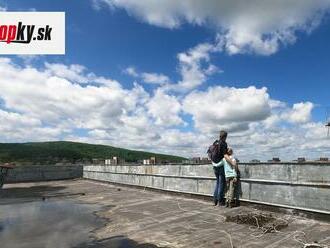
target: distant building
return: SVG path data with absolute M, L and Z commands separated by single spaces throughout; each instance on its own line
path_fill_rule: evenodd
M 191 158 L 184 160 L 181 161 L 182 164 L 207 164 L 211 163 L 211 159 L 207 157 L 194 157 L 192 158 Z
M 319 161 L 322 162 L 328 162 L 329 160 L 329 158 L 327 157 L 321 157 Z
M 307 161 L 306 160 L 305 157 L 299 157 L 297 160 L 298 163 L 302 163 Z
M 150 160 L 150 164 L 156 164 L 156 157 L 151 157 Z
M 201 162 L 201 158 L 199 157 L 193 157 L 191 160 L 192 163 L 195 164 L 200 164 Z
M 99 164 L 100 163 L 99 159 L 93 158 L 92 160 L 92 164 Z
M 281 162 L 280 158 L 276 157 L 273 157 L 272 160 L 269 160 L 267 161 L 272 163 L 275 162 Z
M 144 159 L 143 161 L 143 165 L 150 165 L 150 159 Z
M 188 159 L 190 160 L 183 160 L 182 163 L 187 164 L 202 164 L 209 163 L 212 161 L 207 157 L 194 157 L 192 158 Z
M 249 161 L 251 162 L 249 163 L 260 163 L 261 161 L 257 159 L 253 159 Z
M 208 157 L 204 157 L 200 159 L 200 163 L 204 163 L 202 164 L 206 163 L 210 163 L 211 161 Z
M 121 158 L 115 156 L 111 159 L 105 159 L 104 162 L 105 165 L 117 165 L 125 163 L 125 160 L 123 159 L 119 159 Z
M 156 157 L 151 157 L 148 159 L 143 159 L 142 163 L 145 165 L 155 165 L 157 163 L 163 162 L 158 160 L 157 161 Z

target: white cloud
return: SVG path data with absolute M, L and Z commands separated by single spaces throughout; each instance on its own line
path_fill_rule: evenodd
M 250 127 L 249 133 L 244 136 L 234 137 L 230 138 L 235 148 L 237 147 L 239 156 L 246 158 L 270 159 L 273 157 L 279 157 L 283 160 L 289 161 L 301 157 L 305 157 L 308 159 L 314 159 L 325 156 L 330 156 L 330 144 L 329 140 L 326 136 L 326 132 L 323 123 L 314 122 L 310 122 L 303 125 L 295 125 L 291 127 L 282 127 L 281 124 L 270 129 L 264 126 L 263 123 L 256 123 Z
M 3 122 L 2 130 L 5 130 L 6 126 L 8 128 L 12 128 L 13 126 L 20 127 L 36 127 L 41 126 L 41 124 L 40 120 L 32 118 L 29 118 L 25 116 L 18 113 L 10 112 L 5 111 L 0 109 L 0 119 L 2 124 Z
M 144 83 L 153 84 L 165 85 L 170 83 L 170 79 L 166 75 L 159 73 L 141 72 L 143 73 L 138 72 L 135 67 L 129 66 L 131 67 L 127 67 L 123 72 L 133 77 L 142 79 Z
M 305 135 L 306 139 L 313 140 L 324 140 L 328 142 L 330 142 L 330 140 L 326 138 L 327 131 L 324 125 L 324 123 L 318 122 L 309 122 L 307 123 L 302 125 L 302 127 L 305 131 Z M 309 144 L 312 145 L 317 145 L 317 142 L 309 142 L 315 144 Z
M 90 73 L 84 66 L 79 65 L 47 64 L 43 67 L 21 66 L 6 58 L 0 58 L 0 140 L 4 142 L 51 140 L 66 139 L 94 143 L 109 144 L 115 146 L 188 156 L 205 155 L 206 148 L 217 137 L 219 129 L 224 128 L 230 131 L 228 142 L 235 150 L 238 157 L 247 160 L 253 158 L 270 158 L 277 155 L 284 159 L 291 159 L 300 156 L 312 157 L 329 156 L 330 142 L 326 138 L 326 130 L 322 123 L 312 122 L 311 111 L 314 105 L 309 102 L 298 103 L 291 106 L 283 102 L 270 98 L 266 88 L 249 87 L 245 88 L 211 87 L 206 90 L 196 90 L 185 95 L 175 95 L 158 87 L 153 94 L 146 92 L 142 85 L 135 83 L 131 89 L 123 89 L 117 81 Z M 183 120 L 188 120 L 193 119 L 193 129 Z M 206 57 L 199 55 L 190 55 L 194 57 Z
M 204 70 L 205 74 L 209 76 L 214 74 L 217 73 L 223 72 L 223 71 L 214 65 L 213 64 L 209 64 L 207 68 Z
M 270 116 L 262 122 L 265 128 L 270 130 L 276 128 L 279 124 L 284 123 L 289 123 L 295 125 L 305 124 L 310 122 L 312 118 L 312 111 L 314 107 L 314 104 L 310 102 L 304 102 L 293 104 L 292 108 L 287 104 L 283 102 L 271 99 L 269 102 L 272 112 Z
M 330 4 L 330 0 L 254 0 L 250 1 L 240 0 L 187 0 L 183 1 L 161 0 L 94 0 L 94 3 L 104 3 L 113 8 L 124 8 L 128 13 L 147 23 L 161 27 L 172 28 L 176 28 L 185 23 L 189 23 L 195 25 L 214 26 L 219 35 L 223 41 L 224 48 L 229 54 L 246 53 L 254 53 L 268 55 L 277 52 L 280 46 L 296 42 L 297 36 L 297 31 L 310 32 L 319 25 L 325 13 L 329 11 Z
M 156 84 L 168 84 L 170 80 L 169 79 L 168 77 L 162 74 L 152 73 L 142 73 L 141 76 L 143 80 L 145 83 Z
M 123 72 L 131 76 L 135 77 L 139 77 L 139 75 L 136 70 L 135 67 L 127 67 Z
M 280 116 L 276 114 L 273 114 L 267 118 L 263 121 L 263 123 L 267 129 L 271 129 L 272 128 L 282 121 L 282 120 Z
M 179 81 L 177 85 L 174 85 L 174 89 L 179 90 L 189 90 L 193 89 L 202 84 L 206 81 L 207 77 L 216 71 L 216 67 L 210 63 L 207 68 L 203 68 L 203 62 L 208 63 L 210 59 L 210 53 L 215 52 L 217 47 L 211 44 L 207 43 L 202 43 L 191 49 L 187 52 L 181 53 L 178 54 L 179 66 L 179 70 L 182 77 L 182 81 Z
M 272 108 L 282 108 L 286 107 L 286 103 L 283 102 L 278 100 L 270 99 L 269 103 Z
M 45 66 L 48 72 L 52 75 L 67 79 L 79 83 L 86 83 L 89 81 L 86 77 L 81 74 L 87 69 L 83 66 L 79 65 L 72 65 L 68 66 L 63 64 L 54 64 L 46 63 Z
M 314 106 L 314 104 L 310 102 L 300 102 L 302 103 L 298 103 L 294 104 L 292 109 L 286 113 L 283 114 L 283 118 L 287 118 L 288 121 L 295 123 L 305 123 L 311 120 L 311 111 L 313 110 Z
M 55 63 L 51 64 L 49 63 L 45 63 L 45 68 L 46 68 L 45 72 L 52 76 L 54 76 L 69 80 L 70 81 L 81 84 L 94 83 L 111 86 L 112 87 L 120 88 L 120 84 L 117 81 L 96 76 L 94 73 L 86 73 L 86 69 L 84 66 L 75 64 L 67 66 L 67 65 Z
M 185 52 L 182 52 L 177 55 L 178 65 L 178 72 L 180 75 L 181 79 L 175 83 L 172 83 L 169 77 L 161 73 L 139 72 L 134 66 L 130 66 L 123 70 L 123 73 L 142 80 L 142 82 L 149 84 L 160 85 L 162 90 L 167 92 L 186 93 L 198 87 L 207 81 L 209 77 L 216 73 L 224 72 L 216 66 L 210 62 L 212 53 L 219 52 L 221 49 L 221 40 L 217 39 L 214 44 L 208 43 L 203 43 L 199 44 Z
M 21 59 L 24 64 L 28 65 L 32 65 L 35 61 L 39 60 L 39 59 L 44 57 L 44 55 L 17 55 L 17 57 Z
M 0 80 L 0 98 L 3 99 L 6 108 L 22 113 L 29 117 L 38 119 L 46 125 L 57 125 L 60 123 L 65 122 L 80 128 L 89 128 L 108 127 L 119 121 L 119 117 L 126 111 L 134 109 L 135 103 L 134 91 L 130 92 L 123 90 L 117 83 L 106 83 L 111 79 L 104 79 L 105 83 L 99 86 L 88 85 L 84 87 L 70 81 L 66 78 L 74 78 L 79 82 L 84 81 L 84 76 L 78 73 L 75 67 L 69 67 L 74 69 L 72 73 L 63 74 L 63 77 L 55 76 L 53 71 L 49 72 L 49 66 L 47 65 L 44 71 L 29 67 L 22 68 L 14 64 L 8 59 L 0 59 L 0 72 L 2 76 Z M 98 81 L 103 78 L 97 78 Z
M 1 142 L 12 142 L 14 141 L 19 142 L 23 142 L 29 140 L 37 141 L 42 140 L 48 141 L 50 140 L 54 140 L 58 139 L 58 136 L 65 131 L 55 127 L 42 127 L 42 123 L 39 119 L 27 116 L 28 115 L 12 112 L 8 112 L 0 109 L 0 136 Z
M 181 79 L 176 83 L 171 83 L 169 77 L 163 74 L 159 73 L 149 73 L 145 72 L 141 73 L 137 71 L 135 67 L 129 66 L 123 72 L 133 77 L 142 79 L 146 83 L 153 84 L 157 84 L 161 85 L 162 90 L 167 91 L 172 91 L 184 93 L 189 91 L 203 84 L 207 80 L 209 76 L 222 71 L 217 67 L 214 64 L 210 63 L 210 55 L 215 52 L 220 51 L 221 47 L 219 44 L 222 43 L 218 40 L 216 40 L 215 44 L 207 43 L 198 44 L 198 45 L 190 49 L 186 52 L 179 53 L 177 56 L 178 62 L 178 68 Z
M 182 119 L 178 116 L 181 110 L 181 105 L 177 98 L 173 96 L 171 96 L 165 93 L 161 90 L 157 90 L 155 94 L 150 100 L 147 104 L 148 111 L 156 120 L 155 124 L 156 123 L 157 125 L 168 126 L 173 126 L 177 125 L 182 124 L 184 123 Z
M 0 80 L 0 131 L 0 139 L 6 141 L 27 141 L 60 139 L 75 140 L 81 140 L 137 149 L 157 150 L 156 144 L 160 140 L 165 127 L 178 124 L 182 122 L 179 116 L 180 104 L 175 97 L 161 93 L 157 93 L 151 98 L 141 85 L 135 83 L 133 88 L 126 90 L 117 84 L 103 84 L 95 85 L 94 79 L 100 82 L 100 78 L 106 81 L 113 81 L 113 80 L 93 75 L 91 83 L 89 75 L 85 67 L 77 65 L 70 65 L 56 64 L 56 66 L 46 64 L 44 68 L 34 68 L 30 66 L 19 66 L 10 59 L 6 58 L 0 58 L 0 72 L 2 76 Z M 82 136 L 76 133 L 76 129 L 83 129 L 87 134 Z M 176 153 L 171 146 L 165 151 L 157 151 Z M 160 105 L 156 107 L 156 101 L 159 101 Z
M 196 91 L 191 93 L 184 99 L 183 108 L 185 112 L 192 114 L 196 127 L 202 131 L 207 132 L 213 132 L 217 130 L 224 129 L 231 131 L 241 131 L 249 128 L 249 123 L 259 121 L 265 120 L 270 114 L 271 107 L 269 101 L 269 96 L 266 88 L 258 89 L 254 87 L 242 88 L 242 89 L 217 86 L 218 87 L 211 87 L 206 91 Z

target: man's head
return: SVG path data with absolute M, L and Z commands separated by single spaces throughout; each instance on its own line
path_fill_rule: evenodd
M 226 141 L 227 136 L 227 132 L 223 130 L 221 130 L 220 133 L 219 139 L 222 141 Z
M 230 155 L 234 154 L 233 153 L 233 149 L 232 148 L 228 148 L 227 150 L 227 154 Z

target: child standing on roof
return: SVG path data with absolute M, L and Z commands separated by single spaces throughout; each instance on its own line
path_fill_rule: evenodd
M 234 195 L 236 188 L 238 179 L 237 178 L 238 166 L 236 160 L 233 156 L 233 151 L 232 147 L 227 149 L 227 154 L 231 160 L 233 164 L 228 163 L 226 159 L 221 160 L 223 161 L 224 167 L 227 189 L 226 194 L 226 207 L 230 207 L 230 208 L 234 206 L 234 202 L 235 193 Z M 238 200 L 239 199 L 235 199 L 237 202 Z

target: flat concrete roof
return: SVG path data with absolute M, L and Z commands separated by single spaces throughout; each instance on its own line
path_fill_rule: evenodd
M 42 204 L 46 202 L 72 202 L 89 206 L 93 206 L 93 211 L 83 211 L 86 215 L 92 213 L 95 218 L 100 221 L 101 225 L 85 225 L 91 238 L 77 243 L 68 243 L 68 247 L 114 247 L 221 247 L 225 248 L 238 247 L 270 248 L 275 247 L 304 247 L 304 244 L 317 242 L 320 246 L 313 247 L 325 247 L 330 245 L 330 223 L 294 215 L 255 209 L 253 206 L 243 206 L 230 209 L 216 206 L 210 201 L 194 199 L 145 190 L 85 180 L 69 180 L 46 182 L 10 184 L 5 184 L 0 193 L 0 208 L 8 211 L 21 204 L 34 203 Z M 7 216 L 4 210 L 0 214 L 0 238 L 6 231 L 6 225 L 10 226 L 12 213 Z M 66 226 L 64 232 L 75 232 L 76 222 L 72 222 L 72 226 Z M 40 239 L 41 237 L 32 232 L 28 239 Z M 62 217 L 68 222 L 72 214 Z M 15 233 L 11 233 L 11 241 L 15 241 Z M 28 230 L 31 223 L 25 222 L 25 226 Z M 7 247 L 12 247 L 7 242 Z M 55 243 L 51 247 L 57 247 Z

